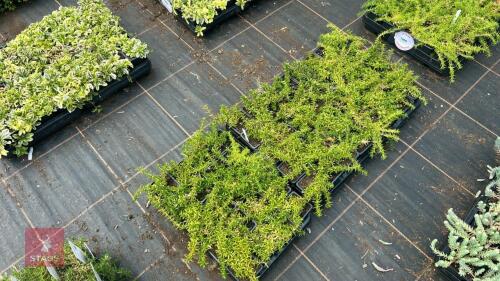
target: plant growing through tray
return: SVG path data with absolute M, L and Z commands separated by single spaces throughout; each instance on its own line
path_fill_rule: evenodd
M 91 264 L 102 279 L 106 281 L 119 281 L 128 280 L 131 276 L 130 271 L 119 267 L 117 263 L 113 260 L 109 254 L 105 254 L 97 258 L 86 255 L 87 262 L 83 263 L 78 260 L 72 252 L 69 244 L 65 242 L 64 251 L 64 267 L 56 268 L 56 269 L 61 281 L 81 281 L 96 280 Z M 19 270 L 15 269 L 12 273 L 13 277 L 20 281 L 31 281 L 35 280 L 40 281 L 51 281 L 55 279 L 50 274 L 45 267 L 27 267 Z M 85 249 L 83 240 L 75 241 L 75 245 L 82 249 Z M 3 279 L 0 275 L 0 280 L 12 280 L 6 277 Z
M 385 157 L 383 143 L 385 139 L 396 140 L 399 132 L 391 128 L 391 124 L 405 115 L 404 108 L 413 106 L 407 97 L 423 99 L 415 83 L 416 78 L 404 65 L 391 63 L 382 43 L 376 42 L 371 48 L 365 49 L 367 42 L 356 36 L 346 34 L 332 26 L 332 32 L 321 36 L 318 46 L 323 49 L 323 57 L 311 56 L 302 61 L 285 64 L 283 77 L 277 78 L 270 84 L 265 84 L 243 99 L 244 114 L 236 107 L 222 109 L 217 122 L 230 125 L 243 124 L 248 135 L 262 143 L 259 150 L 273 159 L 287 164 L 289 171 L 286 179 L 292 179 L 304 172 L 314 177 L 305 193 L 306 199 L 315 201 L 318 215 L 323 202 L 330 203 L 329 191 L 333 188 L 331 180 L 334 175 L 346 171 L 364 171 L 356 158 L 356 151 L 368 143 L 374 144 L 370 155 L 378 153 Z
M 301 213 L 312 199 L 316 205 L 316 212 L 320 214 L 323 202 L 330 203 L 329 191 L 332 187 L 331 178 L 334 174 L 345 171 L 363 171 L 357 159 L 357 150 L 369 143 L 373 144 L 372 155 L 378 153 L 384 156 L 383 139 L 397 140 L 398 131 L 390 128 L 392 123 L 405 116 L 404 109 L 413 106 L 408 98 L 423 98 L 415 84 L 415 76 L 403 65 L 390 63 L 383 44 L 378 42 L 366 50 L 367 42 L 359 37 L 347 34 L 332 26 L 331 32 L 320 37 L 319 47 L 323 48 L 324 57 L 312 56 L 302 61 L 285 64 L 284 76 L 251 92 L 243 101 L 245 114 L 237 106 L 223 107 L 206 130 L 200 129 L 183 147 L 183 161 L 179 163 L 172 162 L 161 166 L 159 174 L 148 174 L 154 183 L 141 187 L 140 192 L 146 193 L 150 202 L 177 227 L 189 234 L 188 260 L 197 259 L 201 265 L 206 265 L 205 254 L 211 252 L 215 253 L 224 276 L 228 268 L 239 278 L 256 279 L 256 269 L 267 261 L 300 231 Z M 304 197 L 287 195 L 287 182 L 303 172 L 313 177 Z M 262 143 L 253 154 L 236 142 L 229 131 L 219 131 L 227 126 L 244 130 L 247 137 Z M 279 161 L 287 164 L 288 174 L 280 176 L 275 164 Z M 255 228 L 248 226 L 255 223 Z
M 215 17 L 222 11 L 226 10 L 228 4 L 232 4 L 233 2 L 242 9 L 244 8 L 246 4 L 249 0 L 199 0 L 195 1 L 179 0 L 172 0 L 171 2 L 174 13 L 180 13 L 182 17 L 187 21 L 191 21 L 195 23 L 196 27 L 195 31 L 198 36 L 202 36 L 205 29 L 205 25 L 212 23 Z
M 171 220 L 176 227 L 187 232 L 189 236 L 187 260 L 197 259 L 203 267 L 206 263 L 206 253 L 211 250 L 217 257 L 223 276 L 229 268 L 238 277 L 254 280 L 258 266 L 266 263 L 272 254 L 281 249 L 300 229 L 302 210 L 307 203 L 302 197 L 290 197 L 286 189 L 286 180 L 278 175 L 273 162 L 261 153 L 251 153 L 234 140 L 229 132 L 219 130 L 212 124 L 208 131 L 199 131 L 185 144 L 183 151 L 184 160 L 178 164 L 174 162 L 160 166 L 159 175 L 149 174 L 153 181 L 151 185 L 142 186 L 140 192 L 146 192 L 152 205 Z M 171 180 L 172 175 L 178 183 Z M 255 223 L 255 228 L 248 226 Z
M 26 154 L 28 145 L 33 137 L 33 132 L 43 119 L 59 110 L 72 111 L 89 103 L 100 88 L 107 85 L 110 81 L 127 75 L 132 64 L 129 58 L 144 57 L 148 54 L 147 46 L 136 39 L 128 37 L 126 32 L 119 24 L 119 18 L 112 15 L 111 11 L 99 0 L 79 0 L 79 7 L 63 7 L 30 26 L 0 50 L 0 157 L 7 155 L 7 148 L 13 148 L 16 155 Z
M 426 44 L 434 49 L 443 69 L 448 68 L 453 81 L 455 69 L 461 69 L 460 57 L 473 60 L 473 56 L 481 52 L 490 53 L 489 43 L 496 44 L 500 38 L 499 30 L 500 8 L 500 2 L 496 0 L 431 0 L 427 1 L 415 0 L 404 1 L 396 0 L 369 0 L 363 6 L 364 10 L 378 15 L 378 19 L 393 24 L 396 28 L 384 32 L 379 36 L 399 30 L 408 30 L 418 40 L 418 44 Z
M 492 180 L 487 186 L 485 190 L 485 200 L 479 202 L 477 205 L 479 211 L 474 217 L 473 225 L 470 225 L 458 217 L 452 209 L 449 210 L 444 223 L 449 232 L 447 243 L 450 249 L 450 253 L 444 253 L 436 248 L 437 240 L 433 240 L 431 246 L 432 250 L 439 258 L 435 265 L 444 268 L 453 267 L 458 269 L 459 275 L 467 278 L 467 280 L 482 281 L 492 281 L 500 279 L 500 195 L 499 191 L 500 185 L 500 167 L 490 168 L 490 179 Z

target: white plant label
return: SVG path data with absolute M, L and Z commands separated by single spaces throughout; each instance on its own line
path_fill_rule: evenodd
M 458 9 L 460 10 L 457 10 L 457 11 L 454 18 L 452 22 L 454 24 L 458 19 L 461 14 L 462 10 Z
M 99 275 L 95 269 L 92 264 L 90 264 L 95 277 L 96 281 L 102 281 L 101 277 Z
M 71 241 L 69 239 L 68 242 L 72 251 L 74 255 L 80 262 L 85 263 L 86 263 L 86 257 L 83 251 Z
M 403 51 L 407 51 L 412 49 L 415 45 L 415 41 L 413 37 L 408 33 L 404 31 L 398 31 L 400 32 L 396 32 L 394 36 L 395 44 L 397 48 Z
M 171 13 L 173 12 L 172 6 L 169 0 L 161 0 L 161 2 L 163 5 L 164 6 L 165 6 L 167 10 Z
M 245 129 L 242 129 L 243 134 L 244 138 L 247 142 L 250 142 L 246 131 Z
M 29 148 L 28 157 L 28 161 L 32 161 L 33 157 L 33 147 L 31 147 Z
M 84 246 L 85 246 L 87 250 L 90 254 L 92 257 L 93 258 L 95 259 L 95 257 L 90 248 L 86 242 L 84 242 Z
M 60 278 L 58 274 L 56 269 L 51 265 L 47 262 L 45 264 L 47 270 L 52 277 L 56 280 L 60 280 Z

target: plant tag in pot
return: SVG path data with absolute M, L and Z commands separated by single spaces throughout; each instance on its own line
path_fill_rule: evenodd
M 83 251 L 71 241 L 69 239 L 68 242 L 72 251 L 74 255 L 80 262 L 85 263 L 86 261 L 86 257 Z
M 414 47 L 415 43 L 414 38 L 408 33 L 404 31 L 398 31 L 400 32 L 396 32 L 394 36 L 395 44 L 397 48 L 403 51 L 407 51 L 412 49 Z
M 166 8 L 171 14 L 173 11 L 172 6 L 169 0 L 161 0 L 162 5 L 166 7 Z

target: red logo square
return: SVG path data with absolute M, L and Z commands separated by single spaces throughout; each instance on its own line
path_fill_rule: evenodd
M 64 267 L 64 228 L 27 228 L 25 231 L 25 267 L 37 267 L 50 265 L 54 267 Z

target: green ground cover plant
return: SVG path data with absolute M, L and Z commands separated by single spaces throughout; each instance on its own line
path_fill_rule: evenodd
M 269 261 L 270 256 L 284 246 L 291 238 L 300 233 L 302 214 L 312 200 L 316 206 L 316 213 L 320 214 L 324 204 L 330 205 L 331 176 L 342 171 L 364 171 L 356 158 L 356 149 L 373 143 L 372 155 L 379 154 L 384 155 L 383 139 L 396 140 L 399 132 L 390 126 L 393 122 L 405 116 L 404 109 L 413 106 L 409 99 L 422 97 L 414 82 L 416 78 L 404 65 L 391 63 L 383 44 L 379 42 L 367 49 L 368 42 L 354 35 L 346 34 L 332 26 L 332 32 L 321 36 L 319 44 L 324 53 L 323 57 L 311 56 L 302 61 L 284 65 L 284 76 L 251 92 L 243 101 L 244 114 L 239 106 L 223 107 L 210 124 L 208 130 L 200 129 L 183 147 L 183 161 L 160 165 L 158 174 L 147 173 L 154 183 L 142 187 L 138 194 L 145 193 L 151 203 L 178 228 L 187 232 L 189 237 L 189 260 L 197 259 L 202 266 L 206 264 L 206 253 L 210 251 L 216 253 L 223 276 L 229 268 L 238 278 L 256 280 L 255 269 Z M 304 171 L 314 177 L 303 197 L 290 195 L 287 190 L 287 182 Z M 250 137 L 262 143 L 255 152 L 242 148 L 229 131 L 223 130 L 227 126 L 241 128 Z M 276 162 L 288 163 L 289 173 L 283 176 L 277 171 Z M 248 226 L 255 223 L 255 228 Z
M 87 260 L 87 263 L 82 263 L 76 258 L 72 252 L 69 244 L 65 242 L 64 253 L 65 262 L 64 267 L 56 269 L 61 281 L 83 281 L 96 280 L 94 273 L 90 264 L 92 265 L 103 281 L 118 281 L 129 280 L 132 274 L 126 269 L 120 268 L 114 260 L 107 254 L 105 254 L 98 258 L 94 258 L 89 255 L 86 256 Z M 51 281 L 55 279 L 50 275 L 45 267 L 32 267 L 15 270 L 11 275 L 20 281 Z M 85 249 L 83 240 L 79 240 L 74 244 L 82 249 Z M 12 280 L 6 277 L 3 279 L 0 276 L 0 280 L 10 280 Z
M 219 131 L 213 124 L 208 131 L 199 131 L 187 142 L 183 150 L 184 160 L 178 164 L 174 162 L 161 166 L 159 175 L 149 174 L 153 181 L 151 185 L 143 186 L 140 192 L 146 192 L 151 203 L 177 227 L 187 232 L 190 238 L 188 246 L 189 252 L 187 259 L 197 258 L 202 267 L 206 264 L 206 254 L 209 250 L 215 253 L 219 261 L 222 273 L 226 276 L 226 269 L 230 268 L 236 276 L 255 280 L 255 272 L 259 265 L 266 263 L 272 254 L 281 249 L 294 235 L 300 231 L 301 213 L 307 203 L 302 197 L 289 195 L 286 188 L 286 179 L 280 177 L 271 159 L 260 153 L 251 153 L 235 141 L 228 131 Z M 178 185 L 174 184 L 170 175 L 177 180 Z
M 0 1 L 0 13 L 2 13 L 6 11 L 11 11 L 15 9 L 17 5 L 21 4 L 20 3 L 26 2 L 29 0 L 4 0 Z
M 129 38 L 126 32 L 119 24 L 119 18 L 113 15 L 101 0 L 79 0 L 79 7 L 63 7 L 30 26 L 0 50 L 0 157 L 7 155 L 7 147 L 14 147 L 14 154 L 19 156 L 26 154 L 28 145 L 32 139 L 34 130 L 41 122 L 43 118 L 61 109 L 66 109 L 70 112 L 89 103 L 97 93 L 98 90 L 112 80 L 126 76 L 132 66 L 130 58 L 145 57 L 148 53 L 147 45 L 134 38 Z
M 431 246 L 434 253 L 438 256 L 439 260 L 435 263 L 436 267 L 455 267 L 458 271 L 460 275 L 474 281 L 491 281 L 500 280 L 500 171 L 500 167 L 490 169 L 490 179 L 492 180 L 487 186 L 485 190 L 485 199 L 480 201 L 477 205 L 479 211 L 474 217 L 474 225 L 470 225 L 458 217 L 452 209 L 449 210 L 444 223 L 449 232 L 447 243 L 450 249 L 450 253 L 445 253 L 436 248 L 437 240 L 433 240 Z
M 173 9 L 175 13 L 180 13 L 182 17 L 187 21 L 193 21 L 196 25 L 196 32 L 198 36 L 202 36 L 205 29 L 205 25 L 212 23 L 214 19 L 219 13 L 227 8 L 228 4 L 233 2 L 229 0 L 196 0 L 192 1 L 184 0 L 172 0 L 171 3 Z M 235 2 L 242 10 L 249 1 L 247 0 L 236 0 Z
M 329 192 L 333 187 L 330 179 L 336 174 L 347 171 L 364 172 L 356 157 L 356 150 L 370 143 L 374 144 L 370 155 L 380 154 L 385 157 L 383 144 L 384 139 L 397 140 L 398 130 L 390 128 L 391 124 L 405 115 L 404 107 L 414 107 L 408 98 L 422 98 L 419 90 L 414 83 L 416 78 L 404 65 L 391 63 L 382 43 L 376 42 L 371 48 L 365 49 L 367 42 L 359 37 L 344 33 L 332 26 L 332 32 L 321 36 L 318 46 L 323 49 L 323 57 L 311 56 L 304 60 L 284 65 L 284 76 L 251 92 L 243 101 L 245 115 L 236 107 L 222 109 L 217 121 L 221 124 L 226 123 L 233 127 L 239 124 L 246 129 L 247 134 L 261 143 L 259 150 L 277 161 L 286 163 L 289 168 L 288 179 L 292 179 L 304 172 L 314 177 L 305 193 L 306 198 L 315 202 L 318 215 L 324 200 L 329 204 Z
M 489 44 L 497 44 L 500 37 L 499 31 L 500 3 L 496 0 L 410 0 L 406 1 L 392 0 L 368 0 L 363 7 L 366 12 L 372 12 L 379 16 L 379 19 L 395 25 L 394 29 L 383 33 L 379 36 L 402 29 L 407 30 L 422 44 L 428 45 L 434 49 L 443 69 L 448 68 L 453 81 L 455 70 L 462 67 L 460 57 L 473 60 L 473 56 L 481 52 L 490 54 Z

